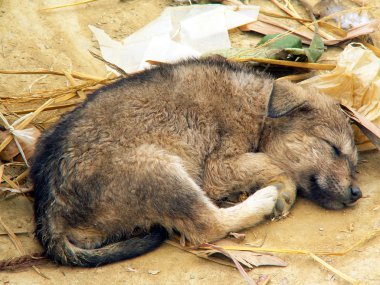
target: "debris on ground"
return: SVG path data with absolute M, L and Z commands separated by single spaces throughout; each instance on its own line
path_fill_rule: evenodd
M 238 27 L 256 20 L 259 11 L 259 7 L 250 5 L 241 10 L 235 11 L 230 6 L 216 5 L 195 5 L 191 6 L 169 7 L 162 12 L 161 16 L 138 31 L 127 37 L 121 43 L 110 38 L 104 31 L 93 26 L 89 26 L 99 43 L 103 58 L 108 61 L 116 65 L 128 73 L 139 71 L 151 67 L 150 62 L 168 63 L 176 61 L 183 58 L 194 57 L 198 57 L 202 54 L 208 52 L 218 49 L 226 49 L 231 47 L 228 30 Z
M 334 98 L 344 105 L 355 110 L 366 119 L 376 125 L 380 126 L 380 59 L 370 50 L 359 44 L 349 44 L 343 51 L 338 58 L 336 68 L 329 72 L 324 73 L 308 79 L 299 83 L 302 86 L 312 86 L 327 95 Z M 362 133 L 355 129 L 356 142 L 360 150 L 374 149 L 374 145 L 368 141 L 373 136 L 367 134 L 366 130 Z M 374 127 L 375 133 L 372 142 L 376 144 L 376 141 L 380 141 L 380 136 L 378 136 L 380 129 Z M 349 116 L 354 119 L 354 115 Z M 356 119 L 356 123 L 361 123 Z M 380 147 L 379 143 L 376 147 Z
M 92 25 L 89 26 L 99 44 L 102 57 L 108 64 L 107 69 L 117 75 L 101 76 L 91 75 L 65 70 L 45 70 L 32 71 L 0 70 L 0 74 L 33 74 L 52 75 L 67 78 L 68 85 L 59 89 L 38 91 L 31 91 L 13 96 L 0 95 L 2 118 L 0 122 L 0 159 L 8 162 L 0 165 L 0 198 L 7 198 L 26 193 L 32 189 L 20 186 L 29 173 L 25 166 L 33 151 L 35 141 L 40 134 L 39 123 L 48 125 L 55 122 L 59 115 L 42 122 L 36 122 L 41 112 L 49 110 L 66 110 L 83 102 L 89 93 L 124 76 L 152 67 L 156 64 L 167 63 L 189 57 L 199 57 L 212 54 L 220 54 L 232 61 L 258 63 L 264 64 L 265 68 L 275 64 L 278 69 L 286 69 L 278 65 L 295 67 L 303 74 L 289 75 L 304 79 L 306 69 L 316 70 L 320 69 L 324 72 L 311 78 L 315 74 L 310 72 L 305 77 L 311 77 L 299 84 L 313 86 L 322 92 L 341 101 L 343 110 L 359 126 L 355 131 L 358 146 L 361 151 L 380 147 L 380 105 L 380 50 L 372 42 L 369 34 L 375 31 L 380 21 L 371 17 L 369 12 L 372 6 L 350 7 L 342 6 L 340 0 L 321 1 L 316 5 L 303 11 L 292 5 L 292 1 L 271 0 L 279 8 L 277 12 L 269 12 L 257 6 L 243 4 L 235 0 L 223 1 L 224 5 L 198 5 L 166 8 L 158 18 L 120 42 L 113 39 L 103 30 Z M 248 247 L 220 243 L 206 244 L 202 249 L 182 248 L 200 257 L 222 264 L 237 267 L 246 280 L 250 280 L 242 266 L 248 269 L 264 265 L 287 266 L 283 260 L 270 254 L 274 253 L 305 254 L 338 276 L 353 284 L 358 281 L 339 271 L 320 258 L 319 255 L 336 256 L 344 255 L 359 245 L 380 234 L 378 230 L 374 234 L 356 243 L 346 251 L 338 252 L 311 252 L 304 250 L 282 250 Z M 259 43 L 253 43 L 247 48 L 231 42 L 230 33 L 237 28 L 241 31 L 261 33 L 263 37 Z M 326 46 L 344 46 L 348 41 L 353 39 L 361 44 L 351 43 L 344 48 L 336 62 L 325 64 L 323 58 Z M 46 262 L 43 256 L 22 255 L 24 266 L 30 266 Z M 77 6 L 96 1 L 90 0 L 70 4 L 45 8 L 43 13 L 62 8 Z M 23 255 L 25 252 L 15 234 L 7 228 L 6 232 Z M 0 264 L 7 270 L 17 269 L 17 260 L 12 259 Z M 270 276 L 262 276 L 255 284 L 268 284 Z M 244 239 L 243 234 L 231 233 L 235 238 Z M 305 15 L 310 10 L 319 20 Z M 148 274 L 157 275 L 160 270 L 149 270 Z M 16 174 L 12 172 L 15 167 L 22 168 Z M 128 266 L 127 271 L 136 272 L 134 268 Z M 181 248 L 181 246 L 168 240 L 168 243 Z M 282 279 L 281 284 L 289 283 L 286 279 Z M 320 227 L 319 231 L 327 232 L 324 227 Z M 380 207 L 376 207 L 371 210 L 376 211 Z M 349 230 L 353 232 L 353 223 Z
M 367 11 L 363 10 L 364 11 L 355 11 L 342 14 L 338 13 L 349 9 L 349 7 L 342 4 L 342 1 L 334 0 L 321 0 L 315 4 L 312 8 L 313 14 L 319 18 L 333 16 L 332 18 L 338 26 L 344 29 L 348 30 L 359 26 L 364 25 L 370 22 Z M 334 14 L 338 14 L 335 17 Z

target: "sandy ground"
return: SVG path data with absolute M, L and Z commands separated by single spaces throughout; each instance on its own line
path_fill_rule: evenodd
M 42 68 L 55 70 L 68 69 L 101 76 L 106 74 L 104 64 L 92 58 L 87 49 L 96 49 L 96 43 L 86 25 L 93 24 L 105 30 L 116 39 L 121 39 L 135 31 L 159 15 L 163 8 L 171 4 L 171 1 L 157 0 L 136 1 L 101 0 L 83 6 L 42 13 L 37 10 L 47 6 L 69 3 L 63 0 L 28 1 L 22 0 L 0 0 L 0 69 L 29 70 Z M 365 197 L 354 207 L 339 211 L 329 211 L 321 208 L 304 199 L 298 200 L 291 214 L 287 219 L 275 222 L 267 222 L 246 232 L 246 243 L 263 244 L 264 247 L 302 249 L 313 251 L 341 251 L 363 238 L 380 226 L 380 152 L 361 153 L 358 178 Z M 43 278 L 31 269 L 17 272 L 0 272 L 0 284 L 211 284 L 246 284 L 235 268 L 221 265 L 202 259 L 166 244 L 157 250 L 142 257 L 95 269 L 89 269 L 62 267 L 51 263 L 38 267 L 49 279 Z M 286 268 L 262 267 L 253 270 L 248 274 L 255 279 L 264 274 L 270 275 L 272 279 L 271 284 L 348 284 L 342 279 L 323 268 L 307 256 L 284 254 L 280 256 L 289 264 Z M 380 284 L 380 236 L 366 243 L 344 256 L 322 258 L 327 262 L 342 271 L 366 284 Z M 33 236 L 33 211 L 31 202 L 27 197 L 20 196 L 0 202 L 0 216 L 17 235 L 28 253 L 42 250 Z M 16 94 L 27 90 L 38 77 L 29 75 L 0 75 L 0 95 Z M 0 259 L 18 256 L 18 253 L 0 225 Z M 65 86 L 65 79 L 50 76 L 33 84 L 33 90 L 48 89 Z M 245 35 L 235 31 L 232 35 L 232 43 L 246 46 L 253 45 L 258 38 L 252 35 Z M 153 275 L 149 274 L 148 270 L 158 270 L 159 274 Z M 251 3 L 262 3 L 266 1 L 251 1 Z M 137 272 L 132 272 L 127 268 L 134 268 Z

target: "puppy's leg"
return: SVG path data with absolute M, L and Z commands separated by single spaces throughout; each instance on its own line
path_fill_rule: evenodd
M 189 175 L 183 166 L 180 158 L 163 150 L 158 150 L 154 147 L 145 148 L 144 154 L 139 155 L 139 162 L 134 169 L 139 175 L 134 176 L 135 181 L 141 190 L 135 194 L 141 197 L 146 197 L 143 201 L 145 219 L 152 224 L 160 224 L 168 229 L 175 229 L 184 234 L 187 239 L 196 244 L 218 239 L 223 237 L 232 231 L 237 231 L 254 225 L 263 220 L 265 216 L 270 215 L 274 210 L 278 195 L 278 189 L 274 186 L 268 187 L 256 193 L 243 202 L 233 207 L 222 209 L 215 206 L 202 190 Z M 143 196 L 141 191 L 146 192 Z
M 202 190 L 190 177 L 182 166 L 173 164 L 167 169 L 170 173 L 166 173 L 167 180 L 171 182 L 169 191 L 174 191 L 166 204 L 167 206 L 160 209 L 166 211 L 159 213 L 162 218 L 160 222 L 170 227 L 175 228 L 186 236 L 187 239 L 195 243 L 195 244 L 214 240 L 224 237 L 231 231 L 238 231 L 256 224 L 260 222 L 267 216 L 273 213 L 278 196 L 278 191 L 276 186 L 270 186 L 258 191 L 243 202 L 232 207 L 228 208 L 218 208 L 212 203 Z
M 228 157 L 227 158 L 215 155 L 209 158 L 206 165 L 203 186 L 204 191 L 213 199 L 218 200 L 238 192 L 249 192 L 253 189 L 258 189 L 272 184 L 276 184 L 280 191 L 279 198 L 277 202 L 276 209 L 278 215 L 288 211 L 295 202 L 296 192 L 296 185 L 265 153 L 245 153 L 244 154 Z

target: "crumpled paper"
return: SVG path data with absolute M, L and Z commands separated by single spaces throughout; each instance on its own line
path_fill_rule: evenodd
M 367 49 L 361 44 L 349 44 L 340 55 L 335 69 L 331 71 L 308 79 L 299 83 L 301 85 L 306 85 L 314 87 L 323 93 L 336 99 L 346 106 L 351 107 L 377 126 L 380 126 L 380 59 L 371 51 Z M 367 137 L 357 129 L 355 129 L 356 142 L 359 149 L 364 150 L 374 148 Z
M 234 7 L 230 7 L 222 5 L 194 5 L 183 7 L 170 7 L 165 9 L 159 17 L 138 31 L 127 37 L 121 42 L 116 41 L 111 38 L 102 30 L 93 26 L 89 26 L 99 43 L 102 55 L 105 60 L 116 65 L 128 73 L 137 72 L 152 66 L 146 61 L 156 62 L 173 62 L 185 58 L 199 57 L 204 53 L 210 52 L 219 49 L 226 49 L 231 47 L 228 30 L 256 21 L 259 13 L 259 7 L 250 5 L 246 6 L 242 9 L 234 11 Z M 107 69 L 116 73 L 118 72 L 107 66 Z

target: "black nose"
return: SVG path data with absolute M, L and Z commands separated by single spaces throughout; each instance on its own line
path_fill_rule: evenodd
M 354 202 L 361 198 L 362 197 L 362 193 L 359 187 L 355 186 L 351 186 L 350 188 L 351 198 L 352 202 Z

